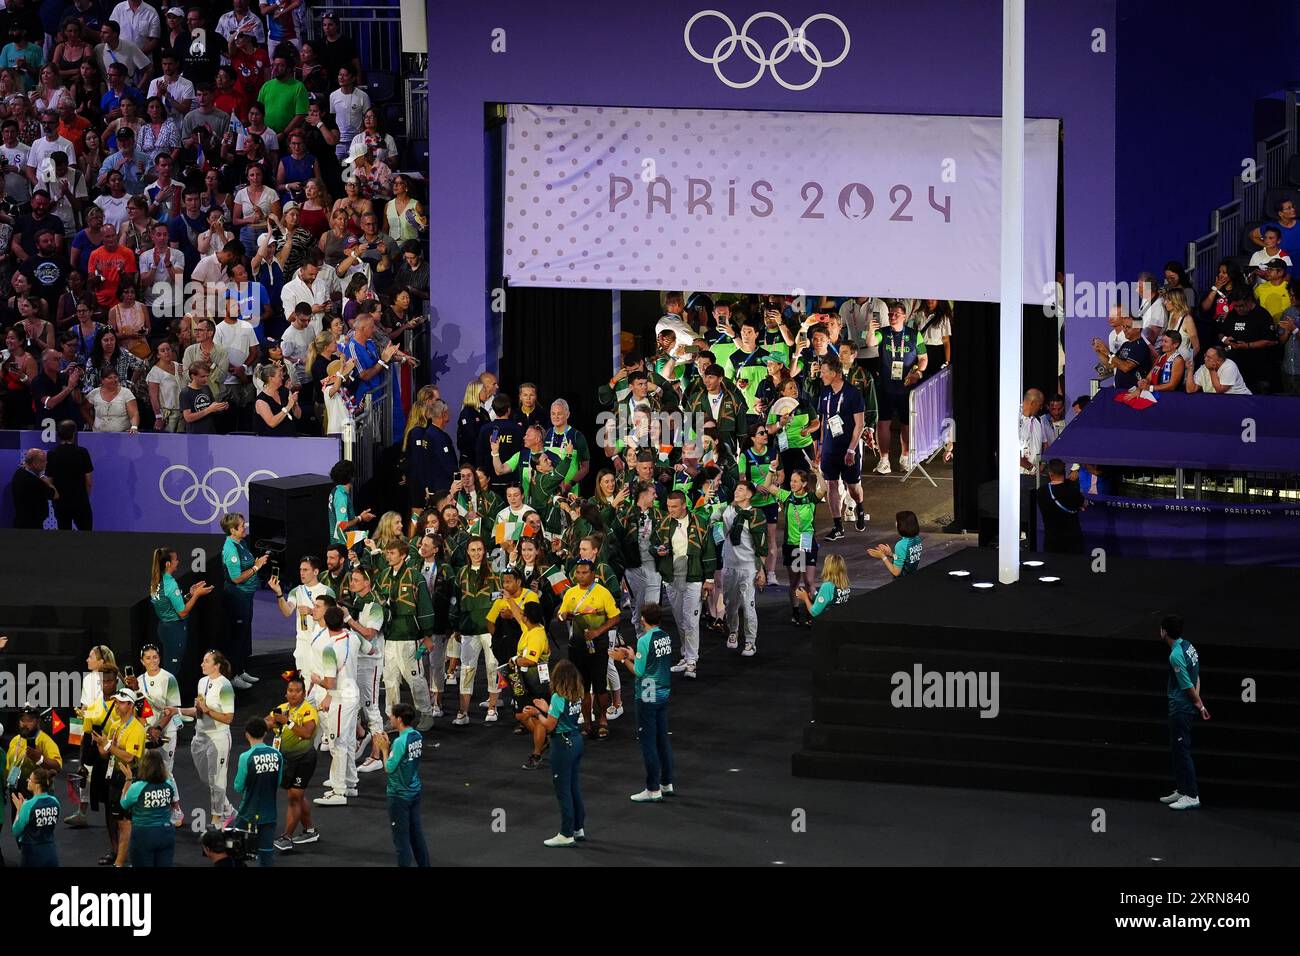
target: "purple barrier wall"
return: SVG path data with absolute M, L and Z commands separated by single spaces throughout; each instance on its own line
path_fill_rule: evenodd
M 828 65 L 816 68 L 794 51 L 792 34 L 769 15 L 757 20 L 728 49 L 717 17 L 694 24 L 693 48 L 704 56 L 731 54 L 718 68 L 695 58 L 686 45 L 686 26 L 703 5 L 671 0 L 649 7 L 638 4 L 593 5 L 565 0 L 547 4 L 504 0 L 495 4 L 445 5 L 431 15 L 430 31 L 442 39 L 429 67 L 430 179 L 433 228 L 430 261 L 433 362 L 445 397 L 456 405 L 467 381 L 486 365 L 496 368 L 492 320 L 488 254 L 484 103 L 513 103 L 996 116 L 1001 112 L 1001 4 L 993 0 L 918 0 L 905 4 L 718 4 L 739 31 L 760 10 L 774 9 L 796 30 L 813 15 L 804 35 Z M 1115 0 L 1083 0 L 1071 3 L 1031 3 L 1027 13 L 1026 114 L 1062 119 L 1065 269 L 1079 281 L 1113 282 L 1115 243 Z M 1067 392 L 1083 395 L 1094 360 L 1087 342 L 1105 322 L 1067 324 Z M 839 18 L 850 37 L 849 53 L 833 66 L 843 35 L 826 14 Z M 778 80 L 741 52 L 780 60 Z M 871 248 L 861 249 L 864 277 L 870 273 Z M 809 142 L 805 149 L 835 149 L 835 143 Z
M 231 511 L 247 514 L 249 481 L 303 474 L 326 474 L 341 457 L 340 441 L 335 438 L 277 438 L 244 436 L 153 434 L 106 434 L 80 433 L 79 442 L 91 455 L 94 466 L 92 502 L 96 531 L 177 531 L 189 533 L 221 533 L 220 518 Z M 0 527 L 12 527 L 13 503 L 9 488 L 25 449 L 51 446 L 38 431 L 0 432 Z
M 952 391 L 952 370 L 949 366 L 917 385 L 909 395 L 910 446 L 913 460 L 922 462 L 952 439 L 956 439 L 954 427 L 946 423 L 954 423 Z

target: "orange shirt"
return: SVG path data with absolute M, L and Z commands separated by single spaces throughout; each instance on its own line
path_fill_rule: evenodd
M 120 244 L 110 253 L 103 245 L 95 249 L 90 255 L 87 261 L 87 275 L 100 275 L 104 281 L 95 291 L 96 300 L 103 308 L 110 308 L 119 302 L 118 290 L 122 273 L 137 273 L 136 257 L 130 248 Z
M 71 142 L 77 155 L 69 158 L 69 164 L 74 163 L 84 151 L 84 136 L 86 131 L 91 128 L 91 123 L 78 114 L 71 123 L 59 122 L 59 135 Z

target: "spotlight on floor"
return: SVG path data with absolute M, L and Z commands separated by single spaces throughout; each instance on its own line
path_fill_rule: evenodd
M 990 592 L 994 589 L 995 586 L 993 582 L 974 582 L 972 585 L 973 588 L 981 591 Z
M 1023 566 L 1027 567 L 1036 568 L 1043 566 L 1044 562 L 1040 560 L 1028 560 L 1023 562 Z
M 948 575 L 955 578 L 964 578 L 970 576 L 971 572 L 966 570 L 955 570 L 948 572 Z
M 1049 575 L 1038 576 L 1039 583 L 1050 586 L 1055 586 L 1061 584 L 1061 579 L 1059 576 Z

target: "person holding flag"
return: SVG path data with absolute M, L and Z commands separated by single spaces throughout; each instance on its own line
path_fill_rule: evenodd
M 524 589 L 521 572 L 511 565 L 500 574 L 501 591 L 494 601 L 485 618 L 491 641 L 494 657 L 503 665 L 512 660 L 525 626 L 522 608 L 531 603 L 539 603 L 539 596 L 534 592 Z M 499 680 L 496 674 L 489 675 L 489 686 L 502 686 L 506 680 L 506 675 L 502 673 Z
M 511 611 L 520 617 L 521 630 L 510 669 L 510 683 L 515 705 L 516 719 L 520 724 L 515 733 L 532 735 L 532 751 L 523 768 L 531 770 L 541 767 L 543 753 L 547 750 L 546 729 L 535 715 L 529 716 L 526 712 L 532 700 L 549 697 L 549 659 L 550 645 L 545 626 L 545 614 L 539 602 L 528 602 L 521 605 L 511 601 Z
M 104 761 L 104 770 L 107 784 L 106 825 L 112 851 L 100 859 L 100 865 L 126 866 L 131 830 L 131 824 L 126 810 L 121 806 L 120 799 L 139 758 L 144 752 L 146 733 L 143 723 L 136 717 L 137 693 L 126 686 L 113 694 L 113 708 L 103 734 L 94 734 L 94 740 L 100 756 Z
M 373 521 L 375 517 L 372 511 L 368 509 L 358 515 L 354 513 L 352 499 L 353 484 L 355 477 L 355 466 L 351 461 L 341 460 L 332 467 L 329 476 L 334 485 L 330 497 L 330 542 L 350 548 L 355 545 L 348 541 L 346 535 L 349 530 L 357 530 L 359 525 Z

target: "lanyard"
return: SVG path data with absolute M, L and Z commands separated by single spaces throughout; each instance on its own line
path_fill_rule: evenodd
M 886 346 L 891 356 L 900 355 L 906 355 L 909 350 L 907 346 L 907 333 L 905 329 L 895 332 L 891 330 L 888 344 Z
M 1050 484 L 1048 486 L 1048 492 L 1053 502 L 1062 512 L 1073 515 L 1078 513 L 1078 511 L 1067 508 L 1057 499 L 1054 490 L 1054 485 Z

